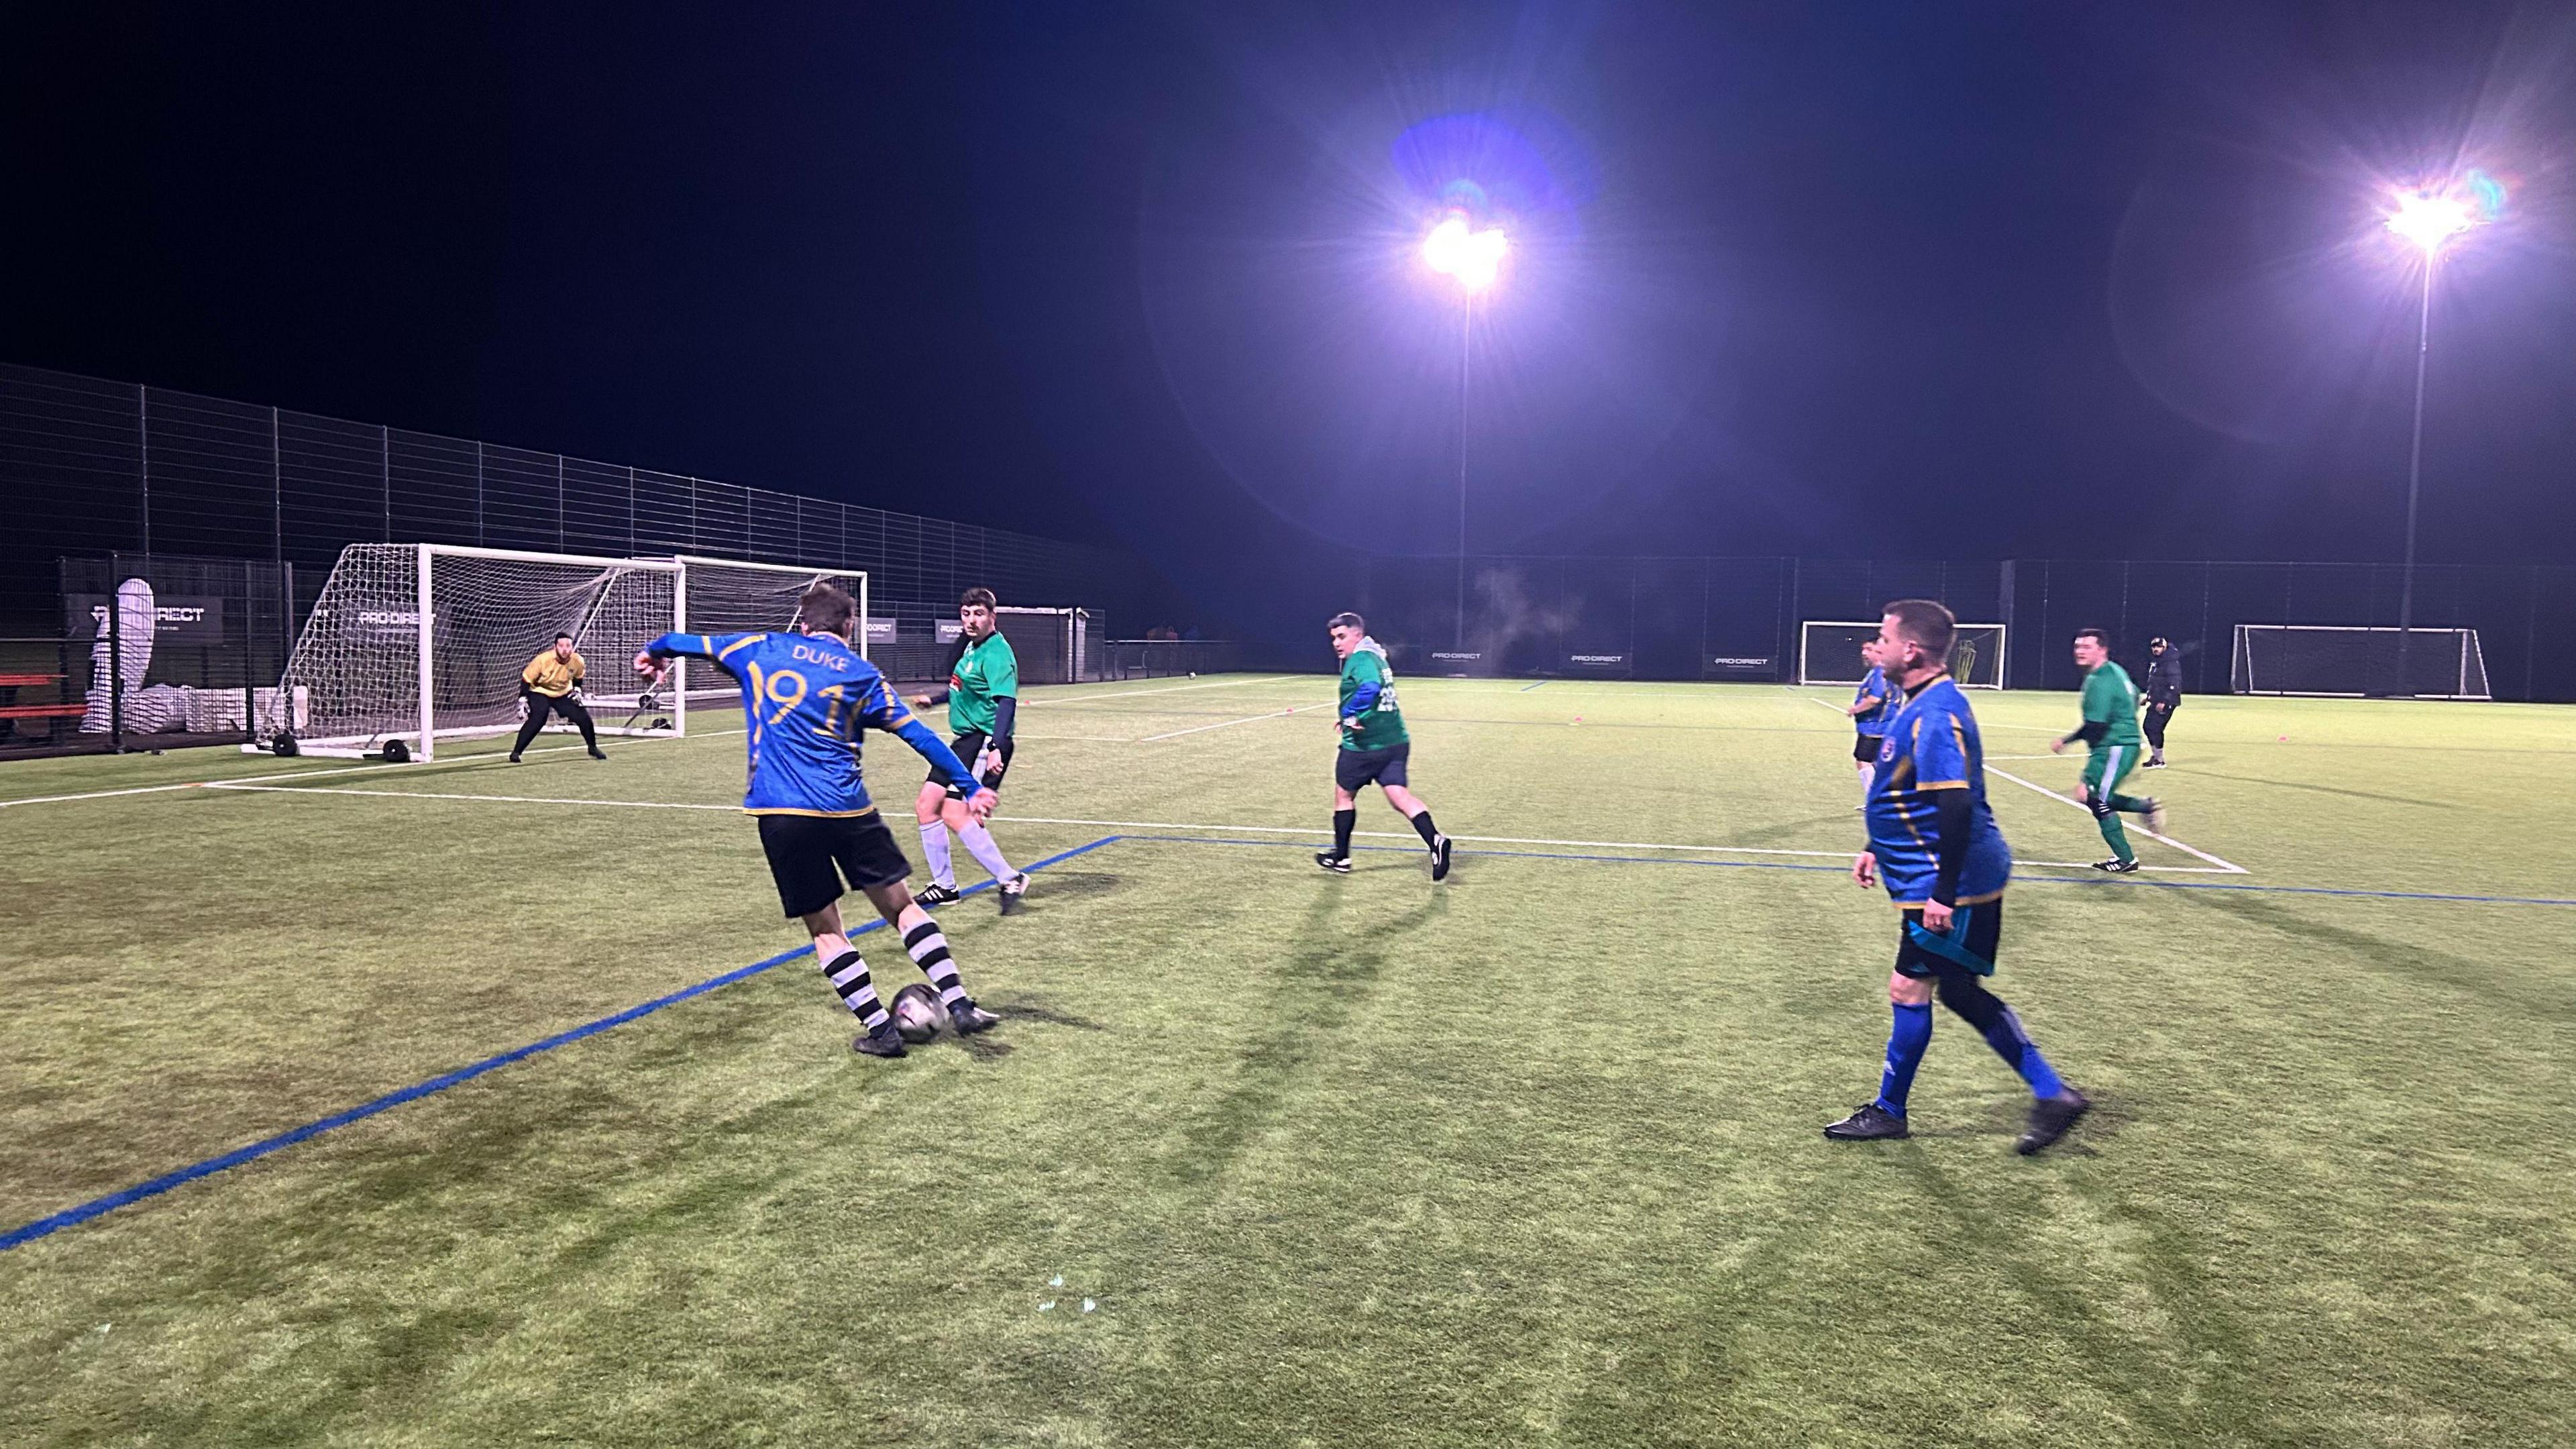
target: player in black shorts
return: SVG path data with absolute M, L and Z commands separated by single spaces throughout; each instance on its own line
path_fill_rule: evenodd
M 1407 817 L 1428 848 L 1433 881 L 1445 880 L 1452 862 L 1452 843 L 1435 825 L 1428 807 L 1409 790 L 1409 738 L 1397 700 L 1392 671 L 1383 648 L 1367 635 L 1361 616 L 1347 612 L 1334 616 L 1327 629 L 1340 662 L 1338 725 L 1341 737 L 1335 760 L 1334 846 L 1314 857 L 1319 868 L 1348 875 L 1358 792 L 1370 783 L 1378 784 L 1390 804 Z
M 859 767 L 859 732 L 871 727 L 897 734 L 948 780 L 974 788 L 968 768 L 907 710 L 882 677 L 852 646 L 855 601 L 829 583 L 817 583 L 800 599 L 800 633 L 714 635 L 670 633 L 653 640 L 634 660 L 639 675 L 658 684 L 673 656 L 709 659 L 741 683 L 751 771 L 743 808 L 758 819 L 759 835 L 785 915 L 804 923 L 827 982 L 863 1027 L 852 1050 L 876 1057 L 901 1057 L 907 1050 L 839 913 L 844 881 L 859 891 L 902 939 L 906 951 L 938 992 L 950 1023 L 961 1035 L 987 1030 L 999 1022 L 967 995 L 943 932 L 904 886 L 910 868 L 866 791 Z M 989 814 L 996 797 L 977 788 L 961 809 L 970 820 Z
M 944 703 L 948 708 L 955 755 L 967 762 L 984 789 L 998 791 L 1013 754 L 1018 681 L 1015 655 L 1008 640 L 998 631 L 997 599 L 989 589 L 967 589 L 960 603 L 960 634 L 951 657 L 947 690 L 914 696 L 914 706 L 925 710 Z M 965 815 L 962 803 L 968 793 L 933 770 L 916 796 L 916 821 L 933 880 L 915 899 L 932 909 L 960 899 L 948 844 L 952 833 L 993 876 L 1002 914 L 1012 914 L 1022 902 L 1029 877 L 1011 866 L 986 824 Z

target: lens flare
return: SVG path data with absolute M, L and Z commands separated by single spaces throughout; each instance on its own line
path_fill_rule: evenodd
M 1424 238 L 1422 253 L 1425 264 L 1435 272 L 1455 278 L 1462 288 L 1471 293 L 1481 292 L 1498 280 L 1500 267 L 1509 247 L 1505 232 L 1496 226 L 1475 230 L 1465 215 L 1453 212 L 1436 224 Z
M 2402 192 L 2396 199 L 2396 207 L 2385 220 L 2388 230 L 2422 251 L 2429 257 L 2438 252 L 2447 241 L 2477 224 L 2478 219 L 2471 205 L 2457 196 Z

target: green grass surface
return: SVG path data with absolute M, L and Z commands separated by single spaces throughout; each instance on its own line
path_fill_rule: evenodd
M 869 1062 L 806 958 L 0 1254 L 0 1442 L 173 1444 L 2565 1444 L 2576 1418 L 2575 906 L 2286 891 L 2285 887 L 2576 899 L 2576 713 L 2539 707 L 2191 699 L 2176 720 L 2172 836 L 2241 872 L 2147 841 L 2141 878 L 2024 868 L 1995 985 L 2099 1111 L 2052 1155 L 2011 1155 L 2026 1094 L 1969 1029 L 1942 1016 L 1903 1144 L 1828 1145 L 1816 1130 L 1875 1090 L 1892 915 L 1838 874 L 1857 833 L 1846 733 L 1822 690 L 1406 680 L 1417 787 L 1454 835 L 1568 843 L 1471 843 L 1438 889 L 1403 832 L 1343 880 L 1313 870 L 1332 740 L 1321 677 L 1034 691 L 1000 838 L 1023 861 L 1123 836 L 1048 869 L 1009 921 L 982 895 L 943 913 L 970 985 L 1007 1023 L 982 1041 Z M 146 791 L 0 808 L 0 1231 L 791 948 L 749 822 L 734 812 L 543 801 L 732 803 L 743 742 L 719 735 L 495 764 L 496 743 L 390 770 L 217 753 L 0 765 L 0 799 Z M 2071 794 L 2074 760 L 2040 759 L 2072 696 L 1980 696 L 1992 768 Z M 2022 861 L 2090 861 L 2101 843 L 2077 808 L 1998 778 L 1993 802 Z M 921 769 L 896 742 L 871 742 L 872 784 L 906 802 Z M 915 978 L 883 933 L 861 938 L 882 983 Z M 200 787 L 285 773 L 290 793 Z M 1374 798 L 1361 828 L 1405 831 Z

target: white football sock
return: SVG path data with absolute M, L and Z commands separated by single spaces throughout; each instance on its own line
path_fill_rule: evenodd
M 989 872 L 997 882 L 1010 880 L 1016 873 L 1001 851 L 987 827 L 971 821 L 958 830 L 957 834 L 973 858 Z
M 926 861 L 929 865 L 933 884 L 954 889 L 956 884 L 952 862 L 947 830 L 943 822 L 935 821 L 918 827 Z
M 1874 785 L 1875 768 L 1871 763 L 1859 763 L 1858 769 L 1862 793 L 1865 799 Z

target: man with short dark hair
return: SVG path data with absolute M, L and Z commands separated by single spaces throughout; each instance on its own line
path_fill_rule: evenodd
M 2077 630 L 2072 647 L 2076 664 L 2087 672 L 2081 695 L 2082 722 L 2077 730 L 2050 743 L 2054 754 L 2081 740 L 2090 746 L 2082 777 L 2081 802 L 2094 816 L 2100 833 L 2115 854 L 2093 867 L 2109 874 L 2135 873 L 2140 867 L 2118 816 L 2123 813 L 2140 814 L 2150 835 L 2161 832 L 2165 822 L 2164 808 L 2153 797 L 2130 797 L 2118 793 L 2118 786 L 2139 763 L 2138 691 L 2125 670 L 2110 657 L 2105 630 L 2090 627 Z
M 959 605 L 960 633 L 950 654 L 947 689 L 913 696 L 914 707 L 925 710 L 948 704 L 953 752 L 969 763 L 983 787 L 997 793 L 1012 759 L 1018 682 L 1015 652 L 998 629 L 998 598 L 989 588 L 966 589 Z M 1023 900 L 1029 877 L 1012 867 L 982 820 L 969 817 L 963 808 L 964 794 L 933 771 L 916 795 L 916 819 L 933 882 L 916 898 L 926 907 L 939 907 L 960 900 L 947 838 L 952 831 L 995 880 L 1001 914 L 1013 914 Z
M 2142 768 L 2159 769 L 2167 767 L 2164 752 L 2165 734 L 2171 715 L 2181 702 L 2183 690 L 2178 651 L 2164 637 L 2155 637 L 2150 643 L 2150 657 L 2145 688 L 2146 709 L 2142 725 L 2151 754 Z
M 550 648 L 534 657 L 523 670 L 521 693 L 527 713 L 508 757 L 509 763 L 522 763 L 522 753 L 545 725 L 551 713 L 578 728 L 591 759 L 607 759 L 598 746 L 593 720 L 576 695 L 586 675 L 586 664 L 575 648 L 574 636 L 559 632 Z
M 1348 875 L 1358 790 L 1377 782 L 1390 804 L 1410 820 L 1430 851 L 1432 880 L 1441 881 L 1449 872 L 1453 850 L 1449 838 L 1438 831 L 1427 806 L 1408 790 L 1409 739 L 1395 694 L 1393 676 L 1384 648 L 1367 635 L 1361 615 L 1344 611 L 1328 621 L 1328 635 L 1341 662 L 1337 724 L 1341 735 L 1335 763 L 1334 847 L 1315 856 L 1319 868 Z
M 896 734 L 965 794 L 963 808 L 971 819 L 987 817 L 996 799 L 937 736 L 908 713 L 888 682 L 852 645 L 856 603 L 830 582 L 818 582 L 800 598 L 799 632 L 716 635 L 665 633 L 636 655 L 635 668 L 658 683 L 673 655 L 708 659 L 740 682 L 751 772 L 743 809 L 758 819 L 760 836 L 785 913 L 809 929 L 824 976 L 863 1027 L 851 1049 L 880 1058 L 904 1056 L 905 1042 L 875 992 L 868 966 L 845 932 L 838 905 L 846 878 L 900 934 L 909 955 L 940 995 L 950 1022 L 961 1035 L 987 1030 L 999 1021 L 967 995 L 940 927 L 907 891 L 908 864 L 868 796 L 860 772 L 860 730 L 870 726 Z
M 1983 985 L 1995 968 L 2011 856 L 1985 797 L 1980 736 L 1966 697 L 1947 671 L 1956 623 L 1946 606 L 1912 598 L 1885 605 L 1875 659 L 1897 693 L 1866 810 L 1868 846 L 1854 861 L 1852 877 L 1865 887 L 1881 881 L 1902 918 L 1898 952 L 1888 985 L 1893 1021 L 1878 1097 L 1823 1131 L 1833 1141 L 1907 1138 L 1907 1098 L 1932 1031 L 1934 998 L 1978 1030 L 1993 1050 L 2026 1081 L 2035 1096 L 2028 1123 L 2015 1148 L 2026 1156 L 2057 1142 L 2089 1108 L 2088 1099 L 2062 1081 L 2030 1039 L 2012 1009 Z

